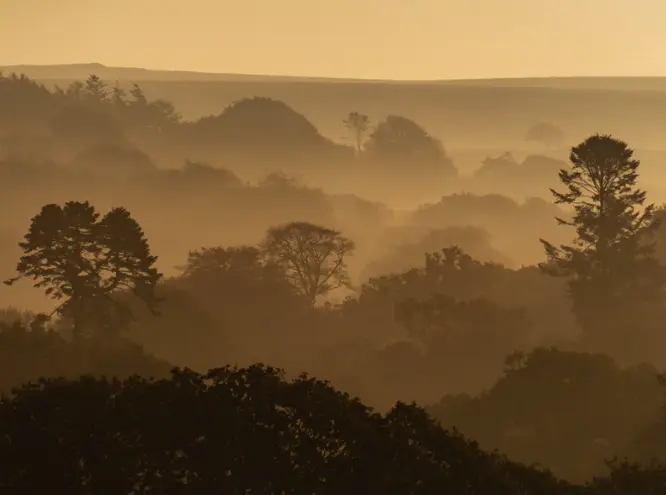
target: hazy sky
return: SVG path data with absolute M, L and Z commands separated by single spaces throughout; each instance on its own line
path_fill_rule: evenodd
M 664 27 L 666 0 L 111 0 L 0 0 L 0 65 L 99 62 L 106 65 L 219 72 L 409 79 L 575 75 L 666 75 L 666 31 Z

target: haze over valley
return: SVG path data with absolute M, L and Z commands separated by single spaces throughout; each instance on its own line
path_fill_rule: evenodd
M 112 6 L 68 0 L 56 8 L 31 0 L 0 0 L 0 42 L 0 80 L 0 281 L 0 493 L 147 493 L 368 494 L 644 495 L 661 493 L 666 479 L 666 327 L 666 65 L 661 59 L 663 5 L 561 1 L 557 6 L 516 0 L 402 5 L 393 0 L 312 4 L 294 0 L 276 4 L 260 0 L 223 7 L 213 1 L 118 3 Z

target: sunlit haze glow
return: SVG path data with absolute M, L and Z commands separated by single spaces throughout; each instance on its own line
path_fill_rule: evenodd
M 309 75 L 314 76 L 405 79 L 431 79 L 540 76 L 666 75 L 666 58 L 662 55 L 666 37 L 662 26 L 666 7 L 664 0 L 569 0 L 547 1 L 521 0 L 334 0 L 152 0 L 104 2 L 100 0 L 0 0 L 0 65 L 25 64 L 56 64 L 98 62 L 106 65 L 232 73 Z

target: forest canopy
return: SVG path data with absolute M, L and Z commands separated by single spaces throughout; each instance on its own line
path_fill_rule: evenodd
M 570 133 L 537 126 L 529 135 L 550 147 L 541 154 L 493 153 L 471 173 L 461 169 L 443 137 L 407 116 L 340 112 L 340 129 L 353 143 L 326 137 L 309 119 L 281 100 L 253 94 L 198 120 L 186 121 L 171 102 L 147 95 L 139 84 L 123 89 L 94 76 L 55 90 L 20 75 L 0 77 L 0 182 L 8 209 L 0 222 L 3 299 L 15 305 L 0 312 L 0 453 L 3 459 L 0 486 L 8 492 L 157 493 L 245 492 L 260 493 L 394 493 L 619 494 L 658 493 L 665 480 L 663 352 L 665 230 L 660 221 L 665 216 L 642 181 L 641 153 L 613 134 L 592 134 L 570 148 L 568 160 L 553 151 Z

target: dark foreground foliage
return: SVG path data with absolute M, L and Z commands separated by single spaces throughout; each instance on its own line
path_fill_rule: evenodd
M 358 401 L 333 389 L 326 383 L 304 376 L 288 382 L 278 370 L 258 365 L 244 369 L 220 368 L 203 375 L 187 370 L 175 369 L 171 379 L 151 380 L 135 377 L 123 381 L 85 377 L 72 381 L 61 379 L 44 380 L 19 389 L 0 403 L 0 487 L 3 493 L 86 493 L 103 494 L 156 493 L 294 493 L 415 493 L 507 493 L 567 493 L 568 487 L 546 473 L 520 467 L 494 455 L 486 454 L 460 436 L 442 430 L 418 407 L 399 404 L 385 417 L 374 413 Z
M 278 369 L 257 365 L 243 369 L 224 367 L 201 374 L 185 369 L 175 369 L 170 379 L 147 379 L 136 376 L 122 380 L 85 376 L 76 380 L 46 379 L 22 387 L 0 401 L 0 487 L 2 493 L 161 494 L 341 494 L 542 494 L 607 493 L 620 494 L 655 493 L 663 476 L 659 468 L 650 469 L 621 465 L 610 476 L 584 488 L 556 480 L 550 473 L 513 463 L 498 455 L 485 453 L 459 434 L 442 429 L 420 407 L 399 403 L 384 417 L 326 383 L 304 375 L 289 382 Z

